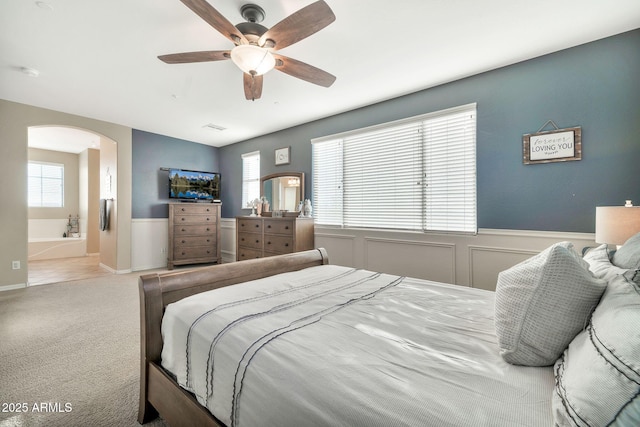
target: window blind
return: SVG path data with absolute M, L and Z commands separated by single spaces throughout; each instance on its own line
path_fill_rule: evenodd
M 312 141 L 314 215 L 318 224 L 354 227 L 472 232 L 476 230 L 475 104 L 402 120 Z
M 33 162 L 28 162 L 28 205 L 31 207 L 64 207 L 64 165 L 60 164 Z
M 260 151 L 242 154 L 242 168 L 243 173 L 242 188 L 242 208 L 251 207 L 250 203 L 255 199 L 260 197 Z
M 425 176 L 425 230 L 476 232 L 476 138 L 475 107 L 473 111 L 465 111 L 433 118 L 423 121 Z

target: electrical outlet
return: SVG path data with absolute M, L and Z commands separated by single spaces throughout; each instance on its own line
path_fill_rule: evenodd
M 166 253 L 166 248 L 162 247 L 164 248 L 161 248 L 161 253 L 164 254 Z
M 21 268 L 20 265 L 20 261 L 12 261 L 12 269 L 15 270 L 19 270 Z

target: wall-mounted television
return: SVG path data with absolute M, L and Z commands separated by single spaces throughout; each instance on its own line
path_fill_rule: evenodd
M 169 172 L 170 193 L 169 197 L 173 199 L 191 200 L 195 201 L 199 200 L 220 201 L 221 174 L 216 172 L 210 172 L 175 169 L 171 168 Z

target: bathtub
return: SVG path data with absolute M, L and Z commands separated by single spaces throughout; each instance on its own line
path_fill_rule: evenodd
M 62 237 L 63 232 L 66 230 L 66 220 L 62 219 L 28 219 L 29 230 L 28 237 L 28 261 L 37 260 L 77 257 L 85 257 L 87 253 L 86 236 L 83 232 L 79 237 Z
M 30 238 L 28 241 L 28 261 L 61 258 L 76 257 L 81 257 L 86 255 L 86 239 L 82 237 L 77 237 L 61 238 Z

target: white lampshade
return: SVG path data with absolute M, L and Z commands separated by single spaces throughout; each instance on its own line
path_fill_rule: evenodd
M 640 207 L 633 207 L 616 206 L 612 207 L 596 207 L 596 229 L 595 242 L 602 243 L 620 245 L 624 244 L 627 239 L 640 231 Z
M 271 70 L 275 67 L 276 62 L 274 57 L 268 50 L 255 45 L 250 45 L 238 45 L 231 50 L 231 59 L 243 72 L 254 75 L 261 75 Z

